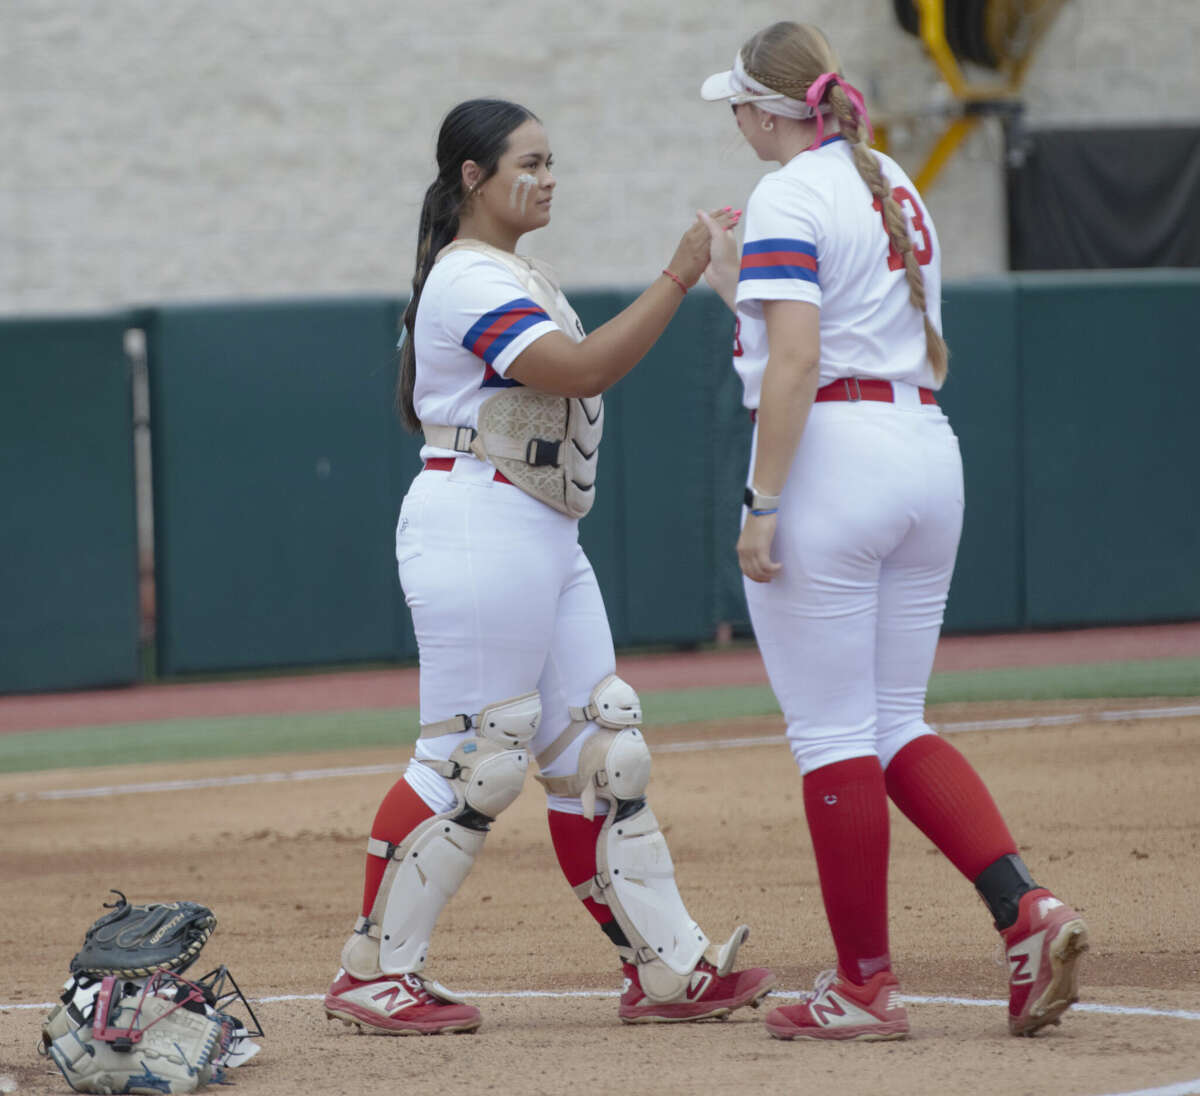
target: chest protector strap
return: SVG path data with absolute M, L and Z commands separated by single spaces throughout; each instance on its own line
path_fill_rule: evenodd
M 421 423 L 425 439 L 428 445 L 474 455 L 495 465 L 513 485 L 573 519 L 583 517 L 594 503 L 596 470 L 603 425 L 603 397 L 569 398 L 543 393 L 522 386 L 501 389 L 481 406 L 476 427 Z M 537 261 L 497 249 L 480 241 L 465 239 L 451 243 L 439 253 L 438 260 L 453 250 L 479 251 L 514 272 L 533 301 L 572 339 L 579 342 L 584 335 L 581 323 L 564 296 L 550 268 Z

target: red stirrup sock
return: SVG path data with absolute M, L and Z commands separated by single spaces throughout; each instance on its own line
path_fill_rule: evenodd
M 378 809 L 371 831 L 371 836 L 375 839 L 397 845 L 420 824 L 435 813 L 404 778 L 400 778 L 385 796 Z M 383 876 L 388 864 L 388 859 L 368 854 L 366 861 L 362 916 L 368 916 L 374 904 Z
M 981 778 L 958 750 L 937 735 L 927 734 L 912 740 L 898 752 L 885 771 L 888 794 L 899 809 L 951 862 L 969 880 L 974 882 L 982 872 L 1000 858 L 1017 853 L 1017 847 L 1006 824 Z
M 805 809 L 814 849 L 825 908 L 835 944 L 840 972 L 855 984 L 863 985 L 876 973 L 890 968 L 887 923 L 887 878 L 889 847 L 889 822 L 886 791 L 878 758 L 871 756 L 834 763 L 809 772 L 803 778 Z
M 548 808 L 548 821 L 552 841 L 563 875 L 574 890 L 589 882 L 596 874 L 596 850 L 598 835 L 606 816 L 598 816 L 591 820 L 578 815 Z M 628 946 L 628 941 L 620 929 L 608 904 L 599 903 L 589 896 L 581 899 L 584 906 L 613 942 L 620 946 Z

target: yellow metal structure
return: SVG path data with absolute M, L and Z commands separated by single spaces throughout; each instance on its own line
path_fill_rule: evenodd
M 956 151 L 979 124 L 984 115 L 977 113 L 960 115 L 952 120 L 942 132 L 930 153 L 913 179 L 919 193 L 927 190 Z
M 989 0 L 985 10 L 986 32 L 989 46 L 998 59 L 999 81 L 975 82 L 966 76 L 947 39 L 945 20 L 945 0 L 913 0 L 919 20 L 920 38 L 959 105 L 959 112 L 947 122 L 925 162 L 913 178 L 919 190 L 930 186 L 956 151 L 987 114 L 1012 113 L 1019 108 L 1021 86 L 1036 48 L 1067 0 Z M 879 146 L 887 151 L 887 127 L 886 123 L 879 128 Z

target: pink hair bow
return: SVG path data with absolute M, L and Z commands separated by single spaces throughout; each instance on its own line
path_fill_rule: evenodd
M 824 135 L 824 121 L 820 106 L 829 85 L 834 82 L 841 87 L 854 108 L 867 123 L 869 134 L 873 140 L 873 128 L 869 118 L 863 97 L 860 92 L 835 72 L 825 72 L 812 83 L 805 96 L 805 103 L 813 110 L 817 123 L 816 138 L 808 148 L 813 149 L 821 145 Z

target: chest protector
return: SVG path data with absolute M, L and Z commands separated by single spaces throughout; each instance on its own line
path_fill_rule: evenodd
M 603 397 L 571 398 L 542 393 L 523 386 L 501 389 L 480 407 L 477 427 L 421 423 L 426 442 L 432 446 L 471 454 L 494 465 L 513 485 L 571 518 L 581 518 L 591 509 L 595 495 L 595 479 L 603 422 Z M 465 239 L 451 243 L 439 253 L 438 259 L 455 250 L 477 251 L 508 268 L 520 281 L 530 298 L 575 342 L 584 338 L 582 325 L 561 291 L 551 270 L 537 261 L 497 249 L 480 241 Z

